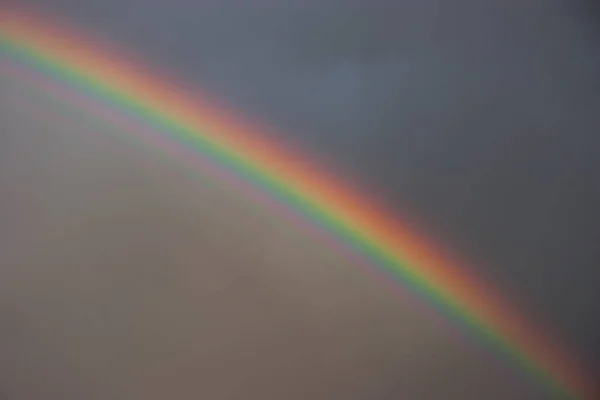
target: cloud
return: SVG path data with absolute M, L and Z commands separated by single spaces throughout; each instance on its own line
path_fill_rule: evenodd
M 238 110 L 263 119 L 276 126 L 283 137 L 332 160 L 400 212 L 414 214 L 435 234 L 474 262 L 476 272 L 491 281 L 540 319 L 584 349 L 597 348 L 600 327 L 590 321 L 599 313 L 597 254 L 595 241 L 600 235 L 598 203 L 597 156 L 600 126 L 597 39 L 590 21 L 582 18 L 580 5 L 563 1 L 388 1 L 300 1 L 292 2 L 231 0 L 227 1 L 125 1 L 38 0 L 43 6 L 65 15 L 96 34 L 107 36 L 203 88 L 218 94 Z

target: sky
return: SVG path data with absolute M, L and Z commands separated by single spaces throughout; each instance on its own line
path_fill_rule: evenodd
M 0 277 L 0 394 L 5 400 L 150 399 L 176 399 L 255 400 L 274 399 L 305 400 L 401 398 L 428 400 L 512 399 L 537 400 L 553 399 L 512 363 L 500 361 L 484 345 L 456 333 L 439 315 L 427 311 L 412 297 L 397 294 L 378 279 L 349 263 L 347 258 L 269 208 L 251 201 L 229 184 L 189 169 L 177 159 L 127 140 L 128 134 L 111 125 L 91 124 L 48 93 L 26 91 L 27 84 L 0 73 L 0 118 L 8 145 L 2 148 L 0 249 L 2 256 Z
M 598 53 L 600 13 L 589 2 L 558 0 L 461 0 L 450 2 L 439 0 L 373 1 L 335 0 L 276 1 L 206 0 L 202 2 L 145 0 L 27 0 L 63 17 L 94 35 L 111 40 L 171 72 L 189 85 L 216 95 L 233 108 L 271 124 L 277 137 L 328 161 L 341 176 L 374 195 L 400 215 L 414 216 L 434 237 L 469 260 L 475 274 L 492 283 L 533 319 L 564 337 L 591 367 L 600 370 L 600 289 L 600 251 L 596 244 L 600 236 L 600 184 L 597 179 L 600 119 L 600 58 Z

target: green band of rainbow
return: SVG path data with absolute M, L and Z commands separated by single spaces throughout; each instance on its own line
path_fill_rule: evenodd
M 210 103 L 187 95 L 180 88 L 120 53 L 81 39 L 81 35 L 63 28 L 58 24 L 35 13 L 14 12 L 0 13 L 0 58 L 42 75 L 112 106 L 163 133 L 169 140 L 183 145 L 221 167 L 228 169 L 324 229 L 433 305 L 438 310 L 515 362 L 555 393 L 565 398 L 580 399 L 596 399 L 593 384 L 578 369 L 575 363 L 548 343 L 485 287 L 466 274 L 451 261 L 417 235 L 362 196 L 350 190 L 309 163 L 295 152 L 290 152 L 260 134 L 261 130 L 227 114 Z

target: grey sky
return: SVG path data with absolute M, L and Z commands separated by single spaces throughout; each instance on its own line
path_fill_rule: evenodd
M 307 1 L 178 0 L 167 2 L 155 0 L 30 0 L 73 20 L 95 34 L 109 37 L 204 89 L 216 93 L 235 108 L 273 124 L 284 138 L 331 160 L 342 172 L 401 212 L 417 216 L 434 235 L 472 261 L 477 273 L 495 284 L 529 314 L 568 339 L 588 363 L 600 366 L 599 288 L 600 185 L 596 176 L 599 165 L 600 88 L 597 15 L 589 14 L 589 1 L 456 0 L 361 1 L 335 0 Z
M 0 117 L 5 135 L 12 138 L 8 151 L 19 156 L 4 158 L 0 184 L 3 195 L 0 234 L 2 265 L 0 273 L 0 394 L 5 400 L 154 399 L 276 400 L 385 399 L 453 400 L 502 399 L 544 400 L 553 398 L 522 376 L 514 364 L 500 362 L 475 342 L 453 333 L 446 323 L 423 312 L 414 300 L 397 296 L 341 256 L 267 209 L 247 200 L 228 184 L 191 173 L 176 160 L 168 157 L 152 157 L 139 146 L 105 135 L 118 132 L 85 121 L 54 106 L 42 95 L 33 96 L 8 76 L 0 74 Z

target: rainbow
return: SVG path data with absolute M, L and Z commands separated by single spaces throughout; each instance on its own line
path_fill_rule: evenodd
M 183 148 L 212 167 L 230 172 L 325 232 L 411 291 L 460 327 L 465 332 L 473 334 L 503 357 L 520 366 L 521 370 L 561 398 L 578 399 L 596 399 L 595 386 L 579 367 L 501 301 L 490 289 L 469 275 L 437 247 L 433 246 L 405 222 L 400 222 L 363 195 L 351 190 L 300 155 L 267 138 L 265 128 L 227 113 L 214 102 L 187 94 L 180 85 L 112 47 L 85 39 L 80 33 L 64 28 L 64 24 L 31 11 L 11 10 L 0 13 L 0 71 L 22 73 L 39 89 L 50 89 L 54 93 L 69 92 L 101 114 L 126 123 L 130 126 L 144 126 L 167 145 Z

